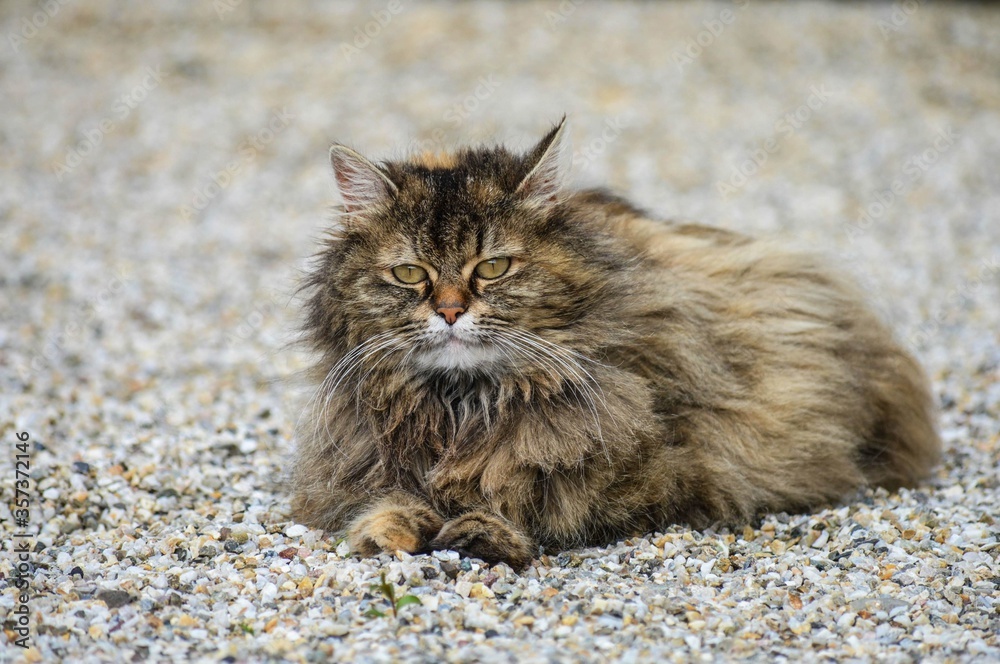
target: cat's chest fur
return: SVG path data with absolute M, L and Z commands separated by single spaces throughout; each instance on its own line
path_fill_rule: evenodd
M 490 468 L 518 455 L 511 447 L 531 410 L 529 401 L 514 407 L 499 394 L 498 385 L 468 381 L 460 384 L 449 383 L 425 386 L 419 393 L 396 402 L 408 402 L 404 419 L 394 421 L 391 409 L 374 425 L 383 431 L 378 449 L 380 466 L 436 503 L 456 510 L 485 502 L 487 495 L 501 490 L 501 483 L 490 481 Z
M 447 514 L 484 506 L 521 521 L 564 501 L 567 491 L 578 492 L 583 486 L 590 494 L 611 483 L 613 464 L 621 465 L 622 455 L 638 459 L 643 441 L 649 441 L 653 431 L 643 431 L 622 413 L 649 412 L 650 404 L 629 398 L 636 390 L 620 390 L 611 380 L 595 392 L 575 383 L 549 384 L 524 381 L 470 382 L 459 384 L 434 385 L 395 403 L 411 402 L 405 419 L 390 427 L 385 420 L 377 424 L 386 432 L 379 447 L 380 465 L 399 481 L 424 495 Z
M 428 484 L 426 477 L 444 473 L 452 465 L 466 463 L 472 458 L 483 456 L 510 442 L 511 433 L 518 430 L 531 412 L 544 418 L 547 408 L 540 408 L 533 398 L 512 399 L 510 391 L 493 382 L 469 378 L 464 380 L 442 382 L 428 381 L 419 390 L 395 398 L 393 405 L 375 419 L 374 428 L 383 432 L 382 462 L 386 464 L 401 463 L 411 469 L 421 483 Z M 393 410 L 405 410 L 403 417 Z

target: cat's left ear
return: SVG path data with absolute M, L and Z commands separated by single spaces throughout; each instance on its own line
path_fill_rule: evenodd
M 557 200 L 567 177 L 569 169 L 570 143 L 568 139 L 568 126 L 565 114 L 560 123 L 547 134 L 526 156 L 525 161 L 529 166 L 529 170 L 516 189 L 516 193 L 528 199 L 544 202 L 553 202 Z

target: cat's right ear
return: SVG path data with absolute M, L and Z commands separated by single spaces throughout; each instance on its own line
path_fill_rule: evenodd
M 357 152 L 343 145 L 335 144 L 330 148 L 330 158 L 337 186 L 347 212 L 352 213 L 363 211 L 387 203 L 396 195 L 398 188 L 384 171 Z

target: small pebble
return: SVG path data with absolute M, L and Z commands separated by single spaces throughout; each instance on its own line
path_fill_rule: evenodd
M 288 537 L 294 537 L 292 538 L 300 537 L 308 531 L 307 527 L 300 524 L 296 524 L 286 528 L 285 533 Z
M 114 609 L 119 608 L 133 601 L 133 597 L 128 592 L 119 590 L 99 590 L 96 596 L 96 599 L 105 603 L 109 609 Z

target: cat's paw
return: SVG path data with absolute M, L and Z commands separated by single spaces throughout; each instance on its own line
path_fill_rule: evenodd
M 447 549 L 457 551 L 465 556 L 479 558 L 491 564 L 505 562 L 515 569 L 522 569 L 528 565 L 537 552 L 537 547 L 530 537 L 525 534 L 518 528 L 498 515 L 480 511 L 475 511 L 463 515 L 446 523 L 429 546 L 435 550 Z
M 439 532 L 444 522 L 442 518 L 426 504 L 414 497 L 395 494 L 381 500 L 353 521 L 348 530 L 348 541 L 353 551 L 365 557 L 373 556 L 381 552 L 393 552 L 399 550 L 413 554 L 426 548 L 427 542 Z

